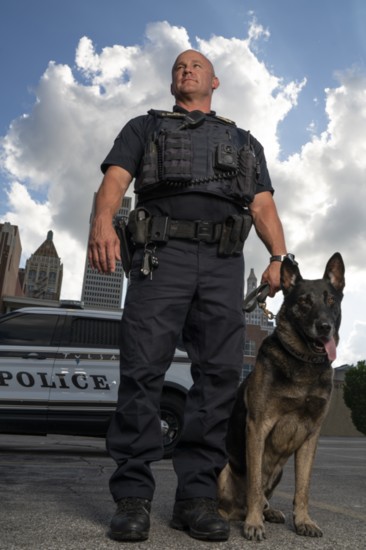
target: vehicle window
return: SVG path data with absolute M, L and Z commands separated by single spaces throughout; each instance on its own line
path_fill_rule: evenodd
M 182 332 L 181 332 L 178 338 L 177 345 L 176 343 L 176 348 L 180 351 L 186 352 L 185 344 L 184 344 Z
M 25 315 L 19 315 L 5 319 L 0 324 L 0 345 L 32 345 L 47 346 L 51 345 L 58 319 L 58 315 L 45 315 L 27 314 Z
M 73 347 L 102 347 L 115 349 L 119 347 L 119 340 L 120 324 L 119 320 L 100 319 L 80 317 L 72 320 L 67 340 L 63 339 L 62 345 Z

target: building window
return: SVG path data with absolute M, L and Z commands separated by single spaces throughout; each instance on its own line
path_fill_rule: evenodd
M 247 356 L 255 357 L 256 355 L 256 342 L 252 340 L 246 340 L 245 343 L 244 354 Z
M 242 382 L 248 375 L 252 370 L 254 366 L 246 363 L 244 363 L 241 374 L 240 381 Z

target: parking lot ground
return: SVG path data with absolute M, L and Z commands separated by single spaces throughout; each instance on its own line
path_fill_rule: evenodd
M 323 530 L 323 537 L 316 539 L 296 536 L 292 526 L 291 514 L 294 485 L 292 460 L 286 466 L 283 478 L 272 500 L 274 506 L 281 509 L 286 515 L 285 525 L 266 524 L 267 539 L 260 543 L 246 541 L 242 536 L 240 522 L 232 523 L 229 541 L 220 543 L 199 542 L 184 533 L 168 528 L 174 499 L 175 477 L 171 461 L 165 460 L 153 465 L 157 487 L 151 515 L 152 524 L 149 541 L 141 543 L 120 543 L 110 540 L 107 535 L 109 522 L 115 507 L 108 490 L 108 480 L 114 469 L 114 464 L 104 451 L 104 441 L 100 439 L 57 436 L 40 437 L 0 435 L 1 500 L 0 513 L 0 550 L 102 550 L 106 549 L 177 550 L 223 549 L 288 550 L 364 550 L 366 546 L 366 438 L 345 438 L 323 437 L 319 443 L 312 479 L 310 511 L 313 518 Z

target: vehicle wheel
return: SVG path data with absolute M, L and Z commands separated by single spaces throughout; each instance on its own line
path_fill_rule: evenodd
M 168 393 L 163 393 L 160 406 L 161 418 L 161 425 L 163 438 L 164 454 L 164 458 L 170 458 L 175 447 L 181 435 L 183 425 L 183 421 L 185 402 L 185 397 L 181 394 L 174 392 L 170 392 Z

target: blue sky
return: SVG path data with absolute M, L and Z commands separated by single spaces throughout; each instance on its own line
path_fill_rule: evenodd
M 177 54 L 189 46 L 198 49 L 213 59 L 221 84 L 214 96 L 213 108 L 252 132 L 264 146 L 289 250 L 295 253 L 305 278 L 321 277 L 326 262 L 336 249 L 342 252 L 346 265 L 347 281 L 339 361 L 348 362 L 366 358 L 366 294 L 363 289 L 366 278 L 366 223 L 364 214 L 366 159 L 366 2 L 362 0 L 189 0 L 180 3 L 168 0 L 2 0 L 0 23 L 0 61 L 1 83 L 0 124 L 0 222 L 8 221 L 19 227 L 23 251 L 22 264 L 45 240 L 48 230 L 53 230 L 55 246 L 64 264 L 63 299 L 80 299 L 92 196 L 101 181 L 100 165 L 119 130 L 128 119 L 152 108 L 170 108 L 173 100 L 169 93 L 170 67 Z M 268 253 L 252 233 L 246 245 L 247 273 L 252 266 L 259 279 L 268 261 Z
M 143 42 L 146 24 L 150 22 L 166 20 L 173 25 L 184 26 L 192 37 L 208 38 L 212 35 L 244 38 L 252 11 L 260 24 L 269 29 L 271 35 L 266 43 L 261 45 L 258 55 L 270 67 L 285 78 L 296 80 L 308 79 L 307 85 L 301 96 L 299 104 L 291 113 L 279 129 L 285 153 L 291 153 L 306 141 L 306 126 L 315 120 L 318 130 L 325 129 L 323 90 L 334 84 L 334 73 L 356 64 L 365 68 L 366 60 L 366 2 L 362 0 L 217 0 L 187 0 L 183 2 L 138 0 L 2 0 L 0 24 L 0 65 L 2 77 L 0 115 L 0 134 L 4 134 L 12 120 L 30 109 L 34 101 L 32 91 L 51 60 L 72 65 L 78 40 L 85 34 L 92 39 L 97 49 L 114 44 L 134 45 Z

